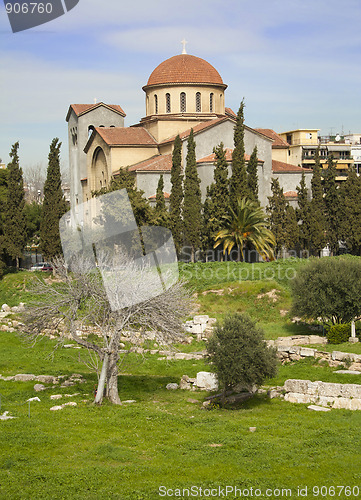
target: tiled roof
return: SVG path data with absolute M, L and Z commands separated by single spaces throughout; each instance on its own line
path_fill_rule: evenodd
M 155 68 L 148 80 L 147 86 L 170 83 L 206 83 L 220 85 L 227 87 L 223 83 L 222 79 L 217 70 L 205 60 L 189 54 L 180 54 L 172 57 L 164 61 Z
M 106 104 L 102 102 L 98 102 L 100 103 L 92 104 L 74 104 L 70 105 L 66 120 L 68 121 L 69 119 L 71 110 L 73 110 L 77 116 L 79 116 L 89 111 L 98 107 L 103 106 L 110 108 L 123 116 L 127 116 L 123 110 L 119 105 L 107 104 Z
M 216 157 L 214 153 L 211 154 L 198 160 L 197 161 L 198 165 L 200 163 L 214 163 L 216 159 Z M 226 161 L 228 162 L 232 162 L 232 157 L 233 149 L 229 148 L 225 148 L 225 153 Z M 246 161 L 250 161 L 250 155 L 245 154 L 244 156 Z M 263 163 L 263 160 L 258 159 L 258 163 L 259 162 Z
M 286 198 L 296 198 L 298 197 L 298 193 L 295 191 L 288 191 L 283 193 Z
M 172 154 L 166 155 L 157 155 L 136 164 L 128 168 L 128 171 L 159 171 L 170 171 L 172 166 Z
M 237 116 L 237 114 L 230 108 L 226 107 L 225 109 L 225 113 L 228 115 L 229 115 L 234 118 L 238 117 Z
M 274 149 L 282 149 L 289 148 L 289 144 L 280 137 L 274 130 L 270 129 L 268 129 L 256 128 L 255 130 L 270 138 L 274 140 L 272 147 Z
M 275 160 L 272 160 L 272 171 L 274 172 L 289 173 L 296 172 L 294 173 L 300 172 L 298 173 L 306 172 L 304 173 L 311 172 L 312 172 L 312 169 L 308 169 L 298 166 Z
M 169 199 L 170 198 L 170 194 L 164 191 L 164 193 L 163 191 L 164 197 L 165 199 Z M 148 199 L 156 199 L 156 195 L 151 195 L 153 196 L 149 196 Z
M 98 127 L 94 129 L 102 138 L 108 145 L 115 146 L 153 146 L 157 145 L 157 143 L 152 135 L 145 129 L 141 127 Z

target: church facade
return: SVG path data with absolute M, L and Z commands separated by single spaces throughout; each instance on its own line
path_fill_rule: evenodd
M 179 133 L 182 143 L 183 169 L 187 152 L 187 141 L 192 128 L 196 145 L 196 157 L 203 201 L 206 194 L 206 187 L 213 182 L 214 161 L 213 148 L 223 142 L 230 169 L 233 147 L 233 139 L 236 114 L 225 105 L 225 93 L 227 86 L 216 69 L 204 59 L 187 54 L 183 51 L 181 55 L 171 57 L 155 68 L 143 89 L 145 93 L 145 117 L 138 123 L 128 127 L 124 126 L 125 113 L 119 105 L 109 105 L 101 102 L 96 104 L 72 104 L 66 118 L 68 125 L 71 206 L 90 200 L 92 191 L 106 187 L 120 169 L 127 169 L 135 176 L 136 184 L 150 201 L 154 199 L 159 177 L 163 174 L 166 198 L 171 191 L 170 176 L 174 140 Z M 247 161 L 256 145 L 258 153 L 259 198 L 263 207 L 267 205 L 272 176 L 276 176 L 289 187 L 291 182 L 294 192 L 297 184 L 293 185 L 295 179 L 300 177 L 303 169 L 295 166 L 293 170 L 278 167 L 278 172 L 273 172 L 272 157 L 277 139 L 266 129 L 253 129 L 245 125 L 245 149 Z

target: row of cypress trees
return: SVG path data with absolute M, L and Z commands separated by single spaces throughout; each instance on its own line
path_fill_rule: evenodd
M 19 160 L 19 141 L 12 146 L 9 156 L 11 160 L 7 167 L 7 185 L 5 199 L 3 206 L 2 219 L 1 252 L 3 260 L 10 264 L 14 263 L 18 269 L 27 241 L 27 225 L 25 213 L 25 199 L 23 175 Z M 47 177 L 44 187 L 44 199 L 41 213 L 40 232 L 40 250 L 44 259 L 49 260 L 61 253 L 61 245 L 59 231 L 59 220 L 68 208 L 61 189 L 60 158 L 60 152 L 61 144 L 58 138 L 54 138 L 51 144 L 48 159 Z
M 299 250 L 307 255 L 319 255 L 322 249 L 328 244 L 332 255 L 336 255 L 340 250 L 340 241 L 345 242 L 348 252 L 357 255 L 361 255 L 361 180 L 353 168 L 349 169 L 347 179 L 339 186 L 336 180 L 337 172 L 335 161 L 331 155 L 327 158 L 327 169 L 322 169 L 318 148 L 316 152 L 311 182 L 311 192 L 307 189 L 304 174 L 302 176 L 300 184 L 297 188 L 298 198 L 298 205 L 296 209 L 290 206 L 285 197 L 277 179 L 273 179 L 271 187 L 272 192 L 267 209 L 269 214 L 270 227 L 276 238 L 278 252 L 283 248 Z
M 182 170 L 182 142 L 178 134 L 175 140 L 172 158 L 170 206 L 170 225 L 178 254 L 183 250 L 184 256 L 194 261 L 195 252 L 200 249 L 204 250 L 213 249 L 215 234 L 220 230 L 222 217 L 231 209 L 236 211 L 237 205 L 237 199 L 246 197 L 259 204 L 258 198 L 257 151 L 256 146 L 248 162 L 245 157 L 244 132 L 244 102 L 242 100 L 237 116 L 234 132 L 234 147 L 232 155 L 231 175 L 228 179 L 228 165 L 223 142 L 213 149 L 215 159 L 214 182 L 208 187 L 204 205 L 201 200 L 200 180 L 198 176 L 193 128 L 190 133 L 187 144 L 187 152 L 183 179 Z

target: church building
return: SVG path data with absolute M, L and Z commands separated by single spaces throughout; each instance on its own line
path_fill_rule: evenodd
M 187 54 L 183 47 L 183 53 L 165 60 L 154 69 L 143 88 L 145 95 L 145 115 L 140 122 L 130 126 L 124 126 L 125 113 L 120 105 L 100 103 L 94 104 L 71 104 L 67 115 L 69 144 L 69 158 L 71 183 L 70 194 L 72 207 L 91 198 L 92 191 L 106 187 L 120 169 L 128 169 L 135 177 L 137 187 L 143 190 L 149 200 L 154 200 L 159 178 L 163 173 L 165 197 L 171 192 L 170 174 L 174 141 L 178 133 L 182 141 L 183 169 L 187 152 L 187 141 L 192 127 L 196 144 L 196 157 L 203 201 L 206 194 L 206 187 L 213 182 L 214 160 L 213 148 L 223 142 L 229 166 L 232 158 L 234 129 L 236 118 L 235 112 L 226 107 L 225 94 L 227 87 L 217 70 L 208 62 L 198 57 Z M 247 161 L 256 145 L 258 153 L 259 198 L 263 207 L 267 205 L 267 197 L 271 195 L 272 163 L 272 148 L 275 138 L 265 129 L 253 129 L 245 125 L 244 141 Z

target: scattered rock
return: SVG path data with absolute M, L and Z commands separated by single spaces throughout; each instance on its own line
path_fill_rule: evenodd
M 28 398 L 27 402 L 38 401 L 38 402 L 42 401 L 37 397 L 34 397 L 29 399 Z
M 52 400 L 57 400 L 62 398 L 62 395 L 60 394 L 56 394 L 58 395 L 51 395 L 50 398 Z
M 35 375 L 31 374 L 18 374 L 14 376 L 14 380 L 17 381 L 34 381 L 35 379 Z
M 2 414 L 4 415 L 0 415 L 0 420 L 7 420 L 16 418 L 18 417 L 9 416 L 8 413 L 10 412 L 6 411 Z
M 187 402 L 194 404 L 198 404 L 201 403 L 197 400 L 195 399 L 189 398 L 188 397 Z
M 49 384 L 53 384 L 57 382 L 57 378 L 53 376 L 45 375 L 40 375 L 35 377 L 35 380 L 41 383 Z
M 345 374 L 360 375 L 361 373 L 360 371 L 352 370 L 338 370 L 333 373 L 341 374 Z
M 255 432 L 257 428 L 255 427 L 249 427 L 249 432 Z
M 10 306 L 5 303 L 5 304 L 2 305 L 1 310 L 4 312 L 10 312 L 11 310 Z
M 222 447 L 223 445 L 224 444 L 212 443 L 207 446 L 214 447 Z
M 123 401 L 121 402 L 127 404 L 136 403 L 136 400 L 124 400 L 126 401 Z
M 62 410 L 63 408 L 63 406 L 54 406 L 50 408 L 50 411 L 55 411 Z
M 327 412 L 331 411 L 331 409 L 316 405 L 310 405 L 309 404 L 308 409 L 315 411 L 322 412 Z
M 277 294 L 281 293 L 280 292 L 280 291 L 276 289 L 272 289 L 271 291 L 261 294 L 260 293 L 257 297 L 257 299 L 261 299 L 262 298 L 267 297 L 273 301 L 271 302 L 277 302 L 278 298 Z
M 42 384 L 35 384 L 34 387 L 35 392 L 40 392 L 46 390 L 46 387 Z
M 195 384 L 198 388 L 209 391 L 213 391 L 218 390 L 218 382 L 217 377 L 215 373 L 205 372 L 198 372 L 197 375 Z
M 167 390 L 177 390 L 179 387 L 177 383 L 168 383 L 166 387 Z

